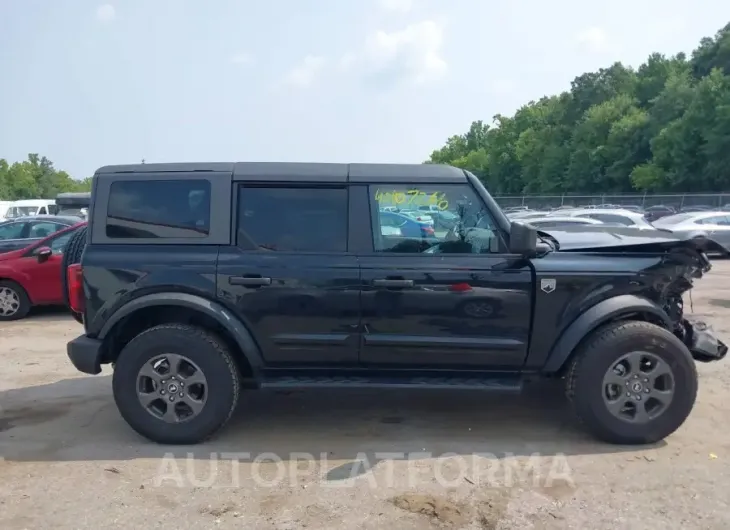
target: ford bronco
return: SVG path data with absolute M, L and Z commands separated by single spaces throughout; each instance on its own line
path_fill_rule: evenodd
M 612 227 L 567 227 L 541 232 L 528 225 L 509 221 L 478 179 L 468 171 L 440 165 L 257 163 L 109 165 L 94 174 L 88 226 L 75 234 L 64 257 L 68 302 L 84 327 L 84 334 L 68 343 L 69 359 L 80 372 L 99 374 L 106 363 L 113 366 L 113 394 L 121 415 L 137 433 L 159 443 L 188 444 L 203 441 L 221 428 L 232 415 L 244 388 L 367 387 L 478 389 L 497 392 L 518 392 L 531 378 L 563 379 L 567 397 L 578 418 L 594 436 L 609 443 L 638 444 L 660 441 L 681 426 L 694 406 L 698 382 L 695 363 L 723 359 L 728 349 L 703 323 L 688 321 L 683 312 L 683 295 L 711 268 L 700 241 L 663 231 Z M 459 218 L 451 226 L 416 232 L 381 222 L 388 210 L 418 210 L 424 206 Z

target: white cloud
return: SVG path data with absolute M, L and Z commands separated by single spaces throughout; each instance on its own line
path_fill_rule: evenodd
M 406 13 L 412 10 L 414 6 L 414 0 L 379 0 L 379 4 L 381 8 L 388 11 L 392 11 L 397 12 Z
M 96 18 L 101 22 L 109 22 L 113 21 L 116 17 L 116 11 L 113 5 L 109 4 L 105 4 L 98 7 L 96 11 Z
M 345 70 L 349 70 L 357 61 L 357 56 L 352 53 L 347 53 L 341 57 L 339 61 L 339 65 L 340 69 Z
M 251 54 L 244 52 L 233 55 L 230 59 L 232 63 L 242 65 L 246 65 L 254 63 L 254 58 Z
M 446 73 L 448 66 L 442 55 L 443 38 L 443 29 L 441 25 L 431 19 L 417 23 L 411 24 L 401 30 L 390 32 L 383 30 L 377 31 L 368 38 L 364 49 L 359 59 L 363 64 L 363 70 L 376 74 L 386 73 L 407 78 L 417 83 L 422 83 L 440 78 Z
M 322 70 L 326 63 L 325 57 L 309 55 L 304 58 L 301 64 L 291 70 L 286 77 L 286 82 L 292 85 L 302 87 L 306 87 L 312 84 L 317 76 Z
M 602 28 L 596 27 L 590 27 L 582 30 L 576 35 L 576 41 L 591 51 L 596 52 L 604 52 L 608 50 L 610 45 L 608 34 Z

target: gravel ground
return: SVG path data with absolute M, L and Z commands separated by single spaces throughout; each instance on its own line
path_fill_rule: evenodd
M 730 528 L 730 436 L 725 429 L 730 420 L 730 361 L 700 366 L 700 398 L 690 418 L 678 432 L 658 445 L 639 448 L 611 446 L 595 442 L 576 427 L 555 387 L 539 385 L 520 398 L 503 398 L 468 392 L 324 391 L 248 394 L 237 416 L 218 438 L 203 446 L 171 448 L 148 443 L 130 430 L 118 415 L 112 397 L 109 371 L 91 378 L 75 372 L 65 356 L 65 343 L 80 332 L 80 326 L 62 313 L 46 311 L 22 321 L 0 324 L 0 528 L 7 530 L 39 528 L 75 529 L 96 528 L 220 528 L 409 529 L 434 528 L 637 529 Z M 693 291 L 694 314 L 704 317 L 727 340 L 730 333 L 730 261 L 720 261 Z

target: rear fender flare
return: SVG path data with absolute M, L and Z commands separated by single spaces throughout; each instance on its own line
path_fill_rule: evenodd
M 672 329 L 673 322 L 664 310 L 651 300 L 635 295 L 626 294 L 607 299 L 593 306 L 576 318 L 561 335 L 551 350 L 543 371 L 547 373 L 554 373 L 559 371 L 564 365 L 580 342 L 589 334 L 603 324 L 621 317 L 635 313 L 650 314 L 663 323 L 667 329 Z
M 117 310 L 106 322 L 99 333 L 98 338 L 103 341 L 119 322 L 136 311 L 142 309 L 157 306 L 175 306 L 188 308 L 213 318 L 230 333 L 250 364 L 252 369 L 256 372 L 262 365 L 262 356 L 257 344 L 247 327 L 230 311 L 220 304 L 202 297 L 186 293 L 177 293 L 163 292 L 144 295 L 129 302 Z

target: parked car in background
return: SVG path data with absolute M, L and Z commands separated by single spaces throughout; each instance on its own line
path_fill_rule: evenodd
M 61 193 L 56 196 L 55 203 L 58 210 L 56 215 L 63 215 L 78 216 L 86 220 L 88 209 L 90 205 L 91 195 L 89 192 L 83 192 L 81 193 Z
M 455 225 L 459 218 L 453 211 L 447 210 L 441 210 L 435 205 L 424 205 L 418 207 L 418 211 L 428 215 L 434 219 L 434 228 L 441 229 L 450 229 Z
M 538 229 L 546 229 L 567 226 L 594 225 L 600 225 L 605 224 L 600 221 L 593 219 L 580 217 L 558 216 L 533 218 L 524 220 L 520 218 L 520 222 L 530 225 Z
M 575 210 L 564 210 L 559 213 L 551 214 L 551 216 L 555 215 L 594 219 L 606 224 L 615 225 L 620 225 L 640 229 L 654 229 L 654 226 L 646 220 L 643 214 L 628 210 L 622 209 L 577 209 Z
M 8 210 L 12 204 L 12 201 L 0 201 L 0 220 L 6 219 L 6 215 Z
M 644 215 L 645 219 L 649 222 L 653 222 L 657 219 L 667 216 L 672 215 L 676 213 L 676 209 L 670 206 L 664 205 L 655 205 L 644 208 Z
M 662 218 L 654 222 L 655 227 L 674 232 L 685 233 L 695 237 L 705 237 L 715 244 L 708 247 L 708 252 L 716 252 L 725 255 L 730 254 L 730 213 L 719 211 L 702 211 L 681 213 Z
M 688 205 L 690 206 L 685 206 L 680 209 L 680 213 L 702 212 L 711 211 L 715 211 L 714 207 L 706 205 Z
M 401 209 L 396 212 L 407 216 L 419 222 L 433 227 L 435 224 L 434 217 L 427 213 L 420 212 L 416 210 Z
M 33 242 L 44 238 L 54 233 L 80 222 L 82 218 L 71 216 L 40 215 L 19 218 L 0 222 L 0 254 L 11 251 L 24 248 Z
M 421 222 L 412 217 L 399 212 L 386 211 L 382 210 L 379 213 L 380 217 L 381 235 L 386 236 L 399 236 L 413 238 L 418 238 L 433 237 L 435 233 L 432 224 Z
M 539 218 L 544 217 L 552 213 L 548 211 L 522 211 L 518 212 L 510 213 L 506 214 L 509 219 L 517 219 L 524 220 L 534 218 Z
M 47 199 L 29 199 L 27 200 L 19 200 L 12 203 L 5 214 L 5 219 L 11 219 L 25 216 L 48 215 L 52 215 L 57 212 L 57 208 L 55 201 Z
M 18 320 L 26 316 L 31 308 L 38 305 L 63 305 L 65 301 L 61 275 L 62 253 L 71 236 L 85 223 L 78 220 L 73 226 L 66 226 L 47 237 L 40 240 L 26 240 L 26 247 L 0 254 L 0 321 Z

